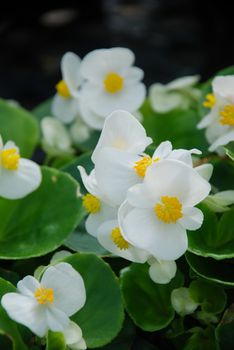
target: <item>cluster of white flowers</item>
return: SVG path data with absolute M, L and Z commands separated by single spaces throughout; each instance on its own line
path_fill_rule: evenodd
M 204 117 L 198 125 L 199 129 L 206 128 L 206 137 L 210 145 L 209 151 L 215 151 L 221 154 L 223 153 L 222 146 L 227 145 L 229 142 L 234 141 L 234 75 L 230 76 L 219 76 L 215 77 L 212 83 L 212 93 L 210 93 L 206 96 L 206 100 L 203 104 L 206 108 L 210 109 L 209 113 Z
M 192 155 L 201 153 L 196 149 L 189 150 L 179 149 L 173 150 L 170 141 L 162 142 L 156 149 L 151 157 L 144 152 L 146 148 L 152 141 L 147 135 L 142 125 L 128 112 L 120 110 L 113 112 L 106 120 L 100 138 L 92 155 L 94 168 L 88 176 L 83 167 L 78 166 L 84 184 L 88 192 L 83 198 L 83 205 L 89 213 L 86 223 L 87 232 L 97 238 L 101 245 L 114 254 L 134 262 L 143 263 L 147 261 L 150 265 L 149 274 L 154 281 L 160 283 L 168 283 L 174 276 L 176 272 L 175 260 L 184 254 L 188 246 L 186 230 L 197 230 L 203 222 L 203 215 L 196 205 L 207 197 L 211 188 L 208 181 L 212 173 L 212 165 L 206 164 L 193 168 Z
M 29 275 L 17 283 L 17 293 L 6 293 L 1 300 L 1 304 L 6 311 L 10 318 L 27 327 L 35 334 L 40 337 L 44 337 L 49 330 L 63 333 L 66 344 L 71 350 L 83 350 L 87 348 L 80 328 L 77 324 L 70 320 L 70 317 L 77 312 L 84 306 L 86 299 L 86 293 L 84 283 L 80 274 L 68 263 L 58 263 L 57 265 L 47 268 L 40 281 Z
M 42 178 L 40 168 L 36 163 L 30 160 L 20 157 L 19 149 L 13 141 L 8 141 L 4 146 L 0 135 L 0 196 L 9 199 L 18 199 L 24 197 L 38 188 L 41 182 Z
M 85 126 L 94 129 L 101 130 L 106 117 L 117 108 L 121 108 L 133 113 L 136 112 L 144 101 L 146 93 L 145 87 L 141 82 L 143 75 L 143 71 L 134 66 L 135 57 L 132 51 L 126 48 L 120 48 L 116 48 L 95 50 L 89 53 L 81 60 L 76 54 L 69 52 L 64 55 L 61 62 L 62 80 L 56 85 L 57 93 L 54 98 L 52 104 L 52 114 L 64 123 L 69 123 L 73 122 L 72 128 L 78 128 L 74 125 L 79 124 L 79 128 L 83 127 L 82 134 L 85 132 Z M 82 135 L 75 135 L 78 139 Z

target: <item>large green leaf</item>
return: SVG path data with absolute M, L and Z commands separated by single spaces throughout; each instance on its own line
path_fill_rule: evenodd
M 7 314 L 3 308 L 0 303 L 0 334 L 7 335 L 5 336 L 9 337 L 13 344 L 13 349 L 16 350 L 26 350 L 28 349 L 23 341 L 18 329 L 17 324 L 9 318 Z M 0 279 L 0 299 L 5 294 L 9 292 L 15 292 L 16 288 L 9 282 L 1 278 Z M 4 348 L 1 347 L 1 349 L 5 350 L 9 350 L 6 348 L 2 349 Z
M 0 198 L 0 258 L 5 259 L 21 259 L 43 255 L 58 248 L 68 236 L 75 228 L 82 218 L 83 211 L 80 197 L 77 196 L 78 183 L 67 174 L 51 168 L 42 168 L 43 180 L 39 189 L 28 196 L 22 199 L 14 201 Z
M 1 124 L 0 133 L 2 136 L 4 143 L 10 140 L 14 141 L 20 149 L 21 156 L 27 158 L 31 156 L 38 142 L 39 138 L 39 129 L 38 124 L 34 116 L 24 109 L 23 108 L 12 105 L 6 101 L 0 99 L 0 126 Z
M 168 113 L 162 114 L 157 113 L 152 110 L 150 106 L 149 101 L 146 101 L 143 106 L 141 112 L 143 113 L 144 119 L 143 124 L 146 129 L 148 136 L 151 136 L 155 144 L 159 144 L 161 142 L 166 140 L 170 140 L 175 148 L 198 148 L 203 151 L 207 151 L 208 146 L 206 141 L 204 135 L 203 131 L 197 129 L 197 125 L 199 121 L 199 118 L 196 111 L 190 110 L 174 110 Z
M 75 254 L 65 258 L 64 261 L 71 264 L 82 276 L 84 280 L 87 296 L 85 306 L 76 314 L 71 318 L 82 328 L 83 336 L 87 344 L 88 348 L 93 348 L 103 346 L 110 342 L 118 333 L 121 328 L 124 316 L 121 295 L 117 279 L 115 275 L 108 264 L 106 264 L 103 260 L 92 254 Z
M 174 310 L 171 304 L 170 298 L 172 290 L 183 285 L 183 277 L 178 270 L 176 277 L 169 283 L 164 285 L 155 283 L 150 279 L 148 271 L 149 267 L 148 264 L 137 264 L 135 263 L 122 270 L 121 277 L 121 287 L 124 298 L 127 311 L 137 326 L 146 331 L 156 331 L 164 328 L 171 322 L 174 317 Z
M 200 229 L 196 231 L 191 231 L 188 233 L 189 245 L 189 251 L 201 256 L 206 257 L 212 257 L 218 260 L 230 258 L 234 257 L 234 227 L 233 222 L 234 208 L 224 213 L 221 218 L 219 222 L 215 213 L 208 209 L 204 204 L 200 206 L 204 214 L 204 221 Z
M 232 304 L 225 312 L 219 324 L 216 329 L 216 337 L 220 345 L 221 350 L 222 349 L 229 350 L 233 350 L 234 348 L 234 339 L 233 335 L 234 327 L 234 304 Z
M 210 258 L 206 258 L 187 252 L 186 254 L 186 258 L 190 266 L 195 273 L 200 276 L 204 278 L 224 286 L 234 286 L 233 262 L 233 259 L 222 260 L 220 261 Z
M 124 323 L 122 329 L 116 338 L 109 344 L 101 348 L 100 350 L 129 350 L 134 340 L 135 334 L 136 332 L 135 327 L 131 320 L 128 318 L 126 318 Z
M 224 310 L 226 303 L 226 294 L 223 289 L 222 287 L 215 285 L 214 284 L 202 279 L 197 279 L 190 284 L 189 289 L 190 295 L 192 296 L 193 300 L 199 304 L 200 304 L 202 311 L 206 312 L 207 313 L 214 313 L 214 314 L 222 312 Z

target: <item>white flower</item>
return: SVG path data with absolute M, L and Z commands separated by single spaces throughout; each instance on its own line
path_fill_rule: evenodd
M 200 95 L 199 90 L 193 87 L 198 83 L 200 77 L 196 75 L 194 76 L 189 76 L 180 78 L 173 81 L 165 85 L 158 83 L 153 84 L 149 89 L 149 99 L 152 107 L 154 111 L 161 113 L 166 113 L 176 108 L 185 109 L 189 108 L 193 103 L 197 101 Z
M 206 137 L 211 146 L 209 148 L 210 151 L 215 151 L 220 152 L 220 146 L 223 146 L 234 140 L 234 76 L 218 76 L 213 79 L 212 85 L 212 89 L 213 93 L 207 95 L 204 104 L 205 107 L 210 108 L 210 112 L 204 117 L 198 125 L 198 129 L 206 128 Z
M 3 296 L 1 302 L 3 307 L 11 318 L 15 321 L 28 327 L 31 331 L 40 337 L 45 336 L 48 330 L 56 332 L 63 332 L 69 325 L 69 317 L 78 311 L 84 306 L 86 298 L 86 294 L 83 280 L 79 273 L 69 264 L 65 263 L 60 263 L 54 266 L 50 266 L 44 273 L 40 282 L 32 276 L 27 276 L 17 283 L 18 293 L 8 293 Z
M 146 262 L 149 256 L 149 253 L 133 246 L 129 242 L 125 240 L 121 232 L 120 228 L 118 224 L 118 220 L 110 220 L 104 222 L 101 226 L 100 224 L 97 234 L 97 238 L 100 244 L 107 250 L 116 255 L 126 259 L 130 261 L 141 263 Z
M 81 118 L 77 117 L 73 122 L 70 127 L 69 131 L 70 131 L 71 138 L 74 144 L 81 143 L 85 142 L 90 136 L 91 132 L 91 130 L 88 126 L 88 125 L 84 123 L 84 122 Z
M 143 70 L 133 66 L 135 58 L 133 52 L 126 48 L 113 48 L 109 49 L 104 49 L 94 50 L 85 56 L 81 64 L 81 75 L 86 81 L 83 86 L 81 92 L 80 99 L 81 115 L 88 125 L 96 129 L 101 129 L 105 119 L 110 113 L 117 109 L 124 109 L 130 112 L 136 112 L 142 104 L 146 94 L 145 86 L 140 82 L 143 77 Z
M 79 94 L 78 87 L 80 87 L 82 80 L 80 73 L 80 64 L 81 60 L 77 55 L 71 52 L 67 52 L 62 58 L 61 62 L 62 80 L 56 85 L 57 93 L 53 99 L 52 104 L 52 114 L 59 119 L 64 123 L 69 123 L 73 121 L 79 114 L 79 99 L 78 101 Z
M 40 168 L 36 163 L 30 160 L 22 158 L 20 156 L 18 147 L 11 141 L 9 141 L 3 146 L 2 140 L 0 135 L 0 196 L 10 199 L 18 199 L 24 197 L 38 188 L 41 182 L 42 178 Z
M 175 260 L 184 254 L 187 248 L 187 238 L 186 229 L 191 230 L 195 230 L 199 228 L 203 221 L 203 215 L 201 211 L 194 206 L 206 198 L 210 191 L 210 184 L 204 179 L 194 170 L 181 162 L 174 160 L 164 160 L 156 164 L 152 164 L 148 169 L 145 175 L 143 182 L 132 187 L 128 190 L 127 198 L 128 204 L 126 209 L 126 203 L 122 204 L 119 210 L 119 224 L 124 238 L 133 245 L 147 251 L 157 259 L 162 260 Z M 129 209 L 129 203 L 133 208 Z
M 82 331 L 80 327 L 74 322 L 70 321 L 69 326 L 62 332 L 64 336 L 66 344 L 70 350 L 83 350 L 87 349 L 86 343 L 82 336 Z
M 148 262 L 150 266 L 149 271 L 149 275 L 152 280 L 156 283 L 161 284 L 166 284 L 170 282 L 175 276 L 176 275 L 177 267 L 175 261 L 171 260 L 170 261 L 162 260 L 158 260 L 152 257 L 148 260 Z
M 42 144 L 45 151 L 49 154 L 53 156 L 56 156 L 66 154 L 72 154 L 74 151 L 71 146 L 71 139 L 69 133 L 62 123 L 58 120 L 54 118 L 50 117 L 44 117 L 41 121 L 41 128 L 43 137 L 42 140 Z
M 191 296 L 189 290 L 189 288 L 181 287 L 182 288 L 175 289 L 172 291 L 171 296 L 171 302 L 174 309 L 180 316 L 183 316 L 191 314 L 196 310 L 199 305 L 199 304 L 194 301 Z

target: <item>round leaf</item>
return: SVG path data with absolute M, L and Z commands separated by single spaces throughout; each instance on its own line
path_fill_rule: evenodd
M 36 145 L 37 145 L 39 138 L 39 128 L 36 120 L 33 115 L 24 109 L 23 108 L 12 105 L 6 101 L 0 99 L 0 117 L 1 133 L 4 143 L 10 140 L 14 141 L 19 148 L 21 156 L 24 157 L 29 158 L 32 154 Z
M 164 285 L 155 283 L 150 279 L 148 271 L 149 267 L 148 264 L 137 264 L 135 263 L 121 271 L 121 287 L 125 302 L 126 307 L 129 314 L 137 326 L 146 331 L 156 331 L 164 328 L 171 322 L 174 317 L 174 310 L 171 304 L 170 298 L 172 290 L 183 285 L 183 279 L 178 270 L 176 277 L 169 283 Z
M 15 201 L 0 198 L 0 258 L 5 259 L 21 259 L 43 255 L 58 248 L 68 236 L 75 228 L 82 218 L 83 214 L 81 199 L 77 195 L 78 183 L 68 175 L 55 169 L 45 167 L 42 171 L 43 177 L 42 183 L 38 190 L 24 198 Z
M 103 260 L 92 254 L 75 254 L 65 258 L 64 261 L 71 264 L 82 276 L 84 280 L 87 296 L 85 306 L 76 314 L 71 318 L 82 328 L 83 336 L 87 344 L 88 348 L 93 348 L 103 346 L 110 342 L 117 335 L 121 328 L 124 316 L 121 295 L 117 279 L 110 267 Z

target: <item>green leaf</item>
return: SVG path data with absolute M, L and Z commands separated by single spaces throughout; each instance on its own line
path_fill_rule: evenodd
M 0 303 L 0 334 L 7 335 L 5 336 L 9 337 L 13 344 L 13 349 L 16 350 L 28 350 L 28 349 L 23 341 L 18 329 L 17 324 L 9 318 L 7 314 L 3 308 Z M 15 292 L 16 288 L 9 282 L 1 278 L 0 279 L 0 299 L 1 299 L 3 295 L 9 292 Z M 8 350 L 6 349 L 4 348 L 4 350 Z
M 206 279 L 225 286 L 234 286 L 233 263 L 233 259 L 220 261 L 210 258 L 206 258 L 187 252 L 186 255 L 186 259 L 193 271 L 198 275 Z
M 234 168 L 233 163 L 230 159 L 226 158 L 221 158 L 221 160 L 218 156 L 209 162 L 213 164 L 214 168 L 213 174 L 211 180 L 212 185 L 216 187 L 219 191 L 230 190 L 234 190 L 234 180 L 233 182 L 234 174 Z
M 128 318 L 126 318 L 124 323 L 122 329 L 116 338 L 109 344 L 101 348 L 101 350 L 128 350 L 130 349 L 134 339 L 135 335 L 136 332 L 135 327 L 131 320 Z
M 196 231 L 191 231 L 188 233 L 189 247 L 189 251 L 201 256 L 206 257 L 212 257 L 215 259 L 220 260 L 234 257 L 234 229 L 233 222 L 234 208 L 224 213 L 221 218 L 219 222 L 215 213 L 210 210 L 204 204 L 199 206 L 203 212 L 204 216 L 204 221 L 200 229 Z
M 121 287 L 124 298 L 127 311 L 137 326 L 146 331 L 156 331 L 164 328 L 171 322 L 174 317 L 174 310 L 171 304 L 170 298 L 172 290 L 183 285 L 183 277 L 178 270 L 176 277 L 169 283 L 164 285 L 155 283 L 150 279 L 148 271 L 149 267 L 148 264 L 137 264 L 135 263 L 122 270 L 121 277 Z
M 233 335 L 234 325 L 234 304 L 232 304 L 225 312 L 219 324 L 216 329 L 216 337 L 219 343 L 220 347 L 220 349 L 230 350 L 234 350 L 234 339 Z
M 87 344 L 88 348 L 92 348 L 104 346 L 112 340 L 119 332 L 122 326 L 124 316 L 121 295 L 117 279 L 109 265 L 104 262 L 103 260 L 92 254 L 75 254 L 65 258 L 64 261 L 71 264 L 83 277 L 87 294 L 85 306 L 76 314 L 71 319 L 81 327 L 83 334 L 83 336 Z
M 226 303 L 226 294 L 223 289 L 219 286 L 214 285 L 214 284 L 207 281 L 205 280 L 199 279 L 195 281 L 194 281 L 190 284 L 189 289 L 190 294 L 194 301 L 200 304 L 202 311 L 209 313 L 214 313 L 214 314 L 222 312 L 224 310 Z
M 197 327 L 189 331 L 193 334 L 192 335 L 188 340 L 183 348 L 183 350 L 218 350 L 217 342 L 216 342 L 214 330 L 212 327 L 210 327 L 204 330 L 204 329 Z
M 66 350 L 66 345 L 64 337 L 62 333 L 54 332 L 49 331 L 47 337 L 47 341 L 46 350 Z
M 1 133 L 4 143 L 10 140 L 14 141 L 19 148 L 21 156 L 26 158 L 30 158 L 39 140 L 39 128 L 36 120 L 33 115 L 21 107 L 17 107 L 12 105 L 6 101 L 0 99 L 0 117 Z
M 230 142 L 225 148 L 226 153 L 229 158 L 233 161 L 234 161 L 234 142 Z
M 67 174 L 51 168 L 42 168 L 43 180 L 39 189 L 28 196 L 22 199 L 14 201 L 0 198 L 0 258 L 5 259 L 23 259 L 43 255 L 58 248 L 75 228 L 81 220 L 83 216 L 83 211 L 80 197 L 77 196 L 78 183 Z
M 143 106 L 141 112 L 143 113 L 144 119 L 143 124 L 147 132 L 148 136 L 151 136 L 155 144 L 158 144 L 163 141 L 168 140 L 172 142 L 174 148 L 185 148 L 189 149 L 194 148 L 198 148 L 203 151 L 207 151 L 208 146 L 206 141 L 204 135 L 203 131 L 197 129 L 197 125 L 199 121 L 196 111 L 190 110 L 174 110 L 168 113 L 162 114 L 156 113 L 151 109 L 149 101 L 146 101 Z
M 36 117 L 39 121 L 45 117 L 47 116 L 51 116 L 52 115 L 51 108 L 52 98 L 48 99 L 49 100 L 44 101 L 37 106 L 32 110 L 32 112 Z

